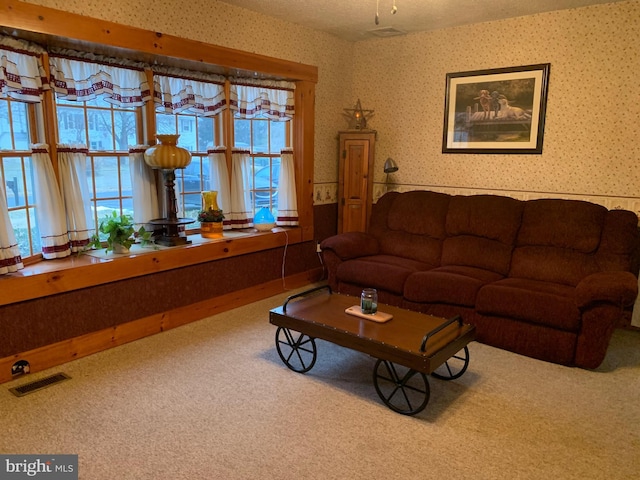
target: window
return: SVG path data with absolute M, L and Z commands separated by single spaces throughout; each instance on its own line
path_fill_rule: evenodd
M 289 130 L 291 122 L 282 122 L 272 121 L 264 117 L 259 117 L 251 119 L 234 118 L 234 132 L 235 146 L 248 149 L 251 153 L 251 205 L 254 215 L 263 207 L 268 208 L 276 218 L 277 215 L 278 187 L 280 176 L 280 153 L 282 149 L 289 146 L 291 136 Z
M 192 155 L 191 163 L 185 168 L 176 170 L 176 193 L 180 215 L 189 218 L 197 218 L 198 212 L 202 207 L 202 192 L 210 189 L 210 162 L 206 150 L 214 145 L 216 117 L 197 116 L 193 113 L 180 113 L 174 114 L 156 113 L 156 129 L 159 134 L 179 134 L 178 145 L 190 151 Z M 198 228 L 196 224 L 191 228 Z
M 101 96 L 91 101 L 67 101 L 56 96 L 56 105 L 60 144 L 84 144 L 90 146 L 87 158 L 87 181 L 91 195 L 91 209 L 95 226 L 99 225 L 101 219 L 115 211 L 119 214 L 133 215 L 133 204 L 128 152 L 129 146 L 140 143 L 139 113 L 135 107 L 117 107 L 105 101 Z
M 31 118 L 34 114 L 35 107 L 22 102 L 14 101 L 7 99 L 0 99 L 0 179 L 3 183 L 9 212 L 9 216 L 20 251 L 20 255 L 24 258 L 30 257 L 40 253 L 41 245 L 35 213 L 35 194 L 33 172 L 31 159 L 30 142 L 31 134 L 30 130 Z

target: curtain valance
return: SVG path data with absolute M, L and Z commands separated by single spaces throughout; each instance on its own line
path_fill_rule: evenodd
M 8 98 L 21 101 L 34 103 L 41 102 L 43 91 L 49 88 L 41 59 L 42 50 L 24 41 L 0 35 L 0 98 Z
M 292 119 L 295 112 L 294 103 L 294 94 L 295 84 L 290 82 L 241 79 L 232 79 L 230 89 L 230 107 L 237 117 L 249 119 L 259 116 L 263 116 L 276 121 L 286 121 Z
M 202 81 L 189 78 L 155 74 L 154 79 L 154 101 L 157 105 L 155 111 L 172 114 L 186 111 L 202 116 L 214 116 L 225 109 L 227 103 L 224 91 L 224 82 Z
M 144 102 L 151 99 L 150 89 L 144 71 L 139 69 L 126 68 L 87 61 L 52 55 L 49 62 L 51 71 L 50 76 L 51 86 L 59 97 L 71 101 L 87 101 L 95 99 L 99 95 L 104 95 L 103 99 L 108 102 L 120 107 L 135 107 L 144 105 Z

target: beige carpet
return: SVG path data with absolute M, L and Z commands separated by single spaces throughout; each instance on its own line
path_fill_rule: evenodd
M 640 470 L 640 332 L 617 331 L 603 366 L 597 371 L 572 369 L 530 359 L 476 343 L 470 344 L 471 360 L 467 374 L 452 383 L 431 379 L 431 400 L 425 411 L 413 418 L 394 413 L 381 403 L 372 384 L 373 358 L 320 341 L 316 367 L 304 376 L 290 371 L 281 362 L 274 348 L 275 327 L 268 323 L 268 310 L 282 303 L 286 295 L 281 295 L 0 386 L 0 453 L 79 453 L 80 479 L 450 479 L 636 479 Z M 69 374 L 73 379 L 18 399 L 7 389 L 60 371 Z

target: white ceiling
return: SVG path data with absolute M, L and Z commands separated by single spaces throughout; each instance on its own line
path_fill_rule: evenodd
M 334 35 L 350 41 L 357 41 L 373 38 L 372 30 L 381 29 L 379 36 L 391 36 L 396 31 L 407 33 L 434 30 L 475 23 L 485 22 L 546 12 L 580 7 L 597 4 L 613 3 L 625 0 L 395 0 L 397 12 L 394 16 L 391 12 L 394 0 L 221 0 L 222 2 Z M 376 7 L 378 2 L 379 24 L 375 25 Z

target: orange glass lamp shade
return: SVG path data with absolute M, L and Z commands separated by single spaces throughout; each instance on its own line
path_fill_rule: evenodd
M 177 146 L 179 134 L 160 134 L 155 136 L 160 143 L 147 149 L 144 154 L 145 162 L 153 168 L 168 170 L 184 168 L 191 163 L 191 155 L 189 151 L 184 148 Z

